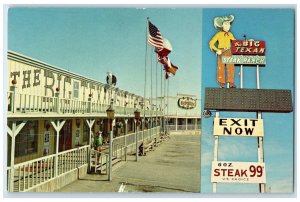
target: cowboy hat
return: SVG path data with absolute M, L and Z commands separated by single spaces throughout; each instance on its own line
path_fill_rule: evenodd
M 233 22 L 234 18 L 234 16 L 232 15 L 228 15 L 230 16 L 226 16 L 216 17 L 214 19 L 214 27 L 217 29 L 222 30 L 223 26 L 223 22 L 228 21 L 231 23 Z

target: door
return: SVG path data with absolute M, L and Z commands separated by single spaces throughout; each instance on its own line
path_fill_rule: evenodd
M 60 132 L 59 139 L 59 152 L 67 150 L 72 149 L 72 120 L 67 120 Z

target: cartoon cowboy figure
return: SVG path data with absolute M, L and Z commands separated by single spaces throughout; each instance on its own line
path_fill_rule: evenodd
M 229 31 L 231 27 L 231 23 L 232 23 L 234 19 L 234 15 L 228 15 L 230 16 L 215 17 L 214 20 L 214 27 L 220 31 L 215 34 L 210 41 L 209 44 L 210 49 L 216 53 L 217 57 L 217 80 L 220 87 L 220 88 L 224 88 L 225 86 L 225 77 L 224 72 L 225 68 L 225 64 L 222 63 L 222 56 L 231 56 L 231 41 L 235 39 L 234 35 Z M 236 85 L 234 83 L 234 64 L 226 64 L 226 82 L 229 83 L 229 87 L 232 88 L 236 88 Z M 216 44 L 217 42 L 217 46 L 216 48 Z

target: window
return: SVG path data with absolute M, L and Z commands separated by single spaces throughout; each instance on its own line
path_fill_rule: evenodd
M 38 121 L 27 121 L 27 122 L 16 137 L 15 149 L 15 153 L 16 157 L 21 156 L 32 154 L 37 152 L 38 134 Z
M 77 81 L 73 81 L 73 98 L 79 98 L 79 82 Z

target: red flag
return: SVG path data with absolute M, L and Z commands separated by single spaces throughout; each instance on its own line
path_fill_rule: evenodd
M 170 42 L 169 41 L 169 40 L 164 38 L 163 41 L 163 48 L 160 50 L 156 49 L 155 52 L 158 52 L 156 53 L 160 56 L 168 56 L 168 54 L 172 51 L 172 47 Z

